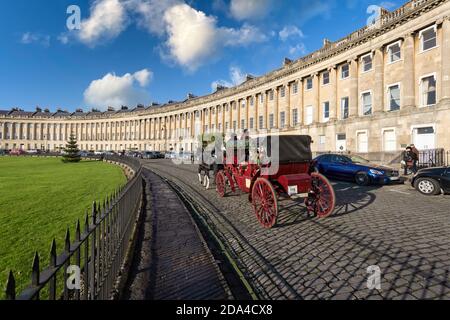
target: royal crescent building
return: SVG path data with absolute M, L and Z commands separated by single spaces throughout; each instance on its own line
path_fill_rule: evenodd
M 285 59 L 280 68 L 260 77 L 248 76 L 244 84 L 231 88 L 219 87 L 215 93 L 201 97 L 190 95 L 184 102 L 172 102 L 162 105 L 141 106 L 131 109 L 123 107 L 119 110 L 85 112 L 81 110 L 71 113 L 60 110 L 53 112 L 36 108 L 36 112 L 26 112 L 18 108 L 0 112 L 0 149 L 47 150 L 55 151 L 63 148 L 70 134 L 75 135 L 82 150 L 110 151 L 134 150 L 163 151 L 194 151 L 197 146 L 198 136 L 206 132 L 235 132 L 239 135 L 245 128 L 256 134 L 303 134 L 313 136 L 313 152 L 347 151 L 363 154 L 372 160 L 385 161 L 393 158 L 406 146 L 413 143 L 420 149 L 442 148 L 450 150 L 450 0 L 413 0 L 394 11 L 383 10 L 377 21 L 335 42 L 324 40 L 323 48 L 295 61 Z

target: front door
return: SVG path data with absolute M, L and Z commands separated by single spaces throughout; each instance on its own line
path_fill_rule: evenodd
M 414 128 L 413 133 L 413 142 L 418 150 L 426 150 L 435 149 L 435 131 L 433 127 L 420 127 L 418 128 Z
M 336 140 L 336 150 L 339 152 L 343 152 L 347 151 L 346 136 L 346 134 L 338 134 Z

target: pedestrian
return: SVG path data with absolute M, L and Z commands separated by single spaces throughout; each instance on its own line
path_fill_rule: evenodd
M 414 163 L 415 155 L 412 151 L 412 149 L 411 147 L 407 147 L 405 151 L 403 156 L 404 168 L 404 175 L 408 175 L 408 170 L 409 168 L 413 168 Z
M 411 144 L 410 146 L 412 151 L 414 155 L 413 166 L 413 172 L 416 173 L 417 173 L 418 169 L 417 168 L 418 163 L 420 154 L 419 150 L 416 148 L 414 144 Z

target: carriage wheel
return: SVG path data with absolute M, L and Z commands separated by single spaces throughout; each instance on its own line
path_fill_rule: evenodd
M 216 184 L 216 190 L 219 196 L 221 197 L 225 197 L 226 191 L 226 179 L 225 175 L 223 171 L 219 171 L 216 176 L 216 180 L 215 178 Z
M 274 189 L 272 185 L 268 180 L 263 178 L 259 178 L 255 183 L 252 192 L 252 204 L 257 218 L 261 225 L 265 228 L 269 229 L 273 227 L 277 222 L 278 214 L 278 202 L 276 194 Z
M 331 215 L 335 208 L 336 199 L 334 190 L 331 184 L 327 178 L 320 174 L 316 173 L 312 173 L 312 189 L 308 200 L 307 201 L 307 206 L 309 211 L 314 213 L 319 218 L 325 218 Z

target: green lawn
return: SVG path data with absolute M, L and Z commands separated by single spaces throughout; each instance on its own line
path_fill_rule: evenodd
M 126 179 L 120 167 L 114 165 L 92 161 L 83 161 L 77 164 L 64 164 L 60 159 L 52 158 L 18 158 L 0 157 L 0 299 L 4 298 L 4 290 L 8 273 L 11 268 L 14 272 L 19 290 L 29 283 L 30 275 L 30 269 L 35 250 L 39 251 L 41 255 L 41 262 L 47 263 L 52 238 L 56 238 L 58 254 L 63 247 L 66 228 L 70 226 L 72 241 L 77 218 L 83 222 L 86 210 L 90 210 L 93 201 L 101 201 L 121 185 L 126 184 Z

